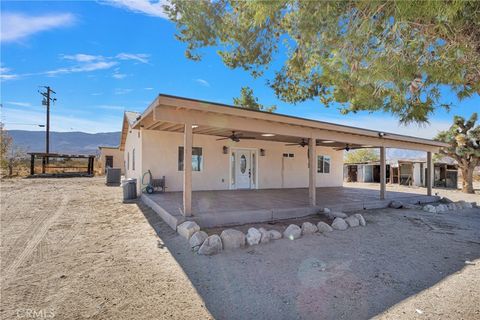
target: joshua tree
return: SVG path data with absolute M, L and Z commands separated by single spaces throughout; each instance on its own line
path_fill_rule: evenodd
M 441 154 L 448 156 L 456 160 L 462 172 L 463 181 L 462 186 L 462 191 L 466 193 L 474 193 L 473 182 L 473 173 L 476 166 L 480 165 L 480 126 L 475 126 L 477 119 L 477 113 L 473 113 L 469 120 L 465 121 L 464 117 L 456 116 L 454 118 L 453 124 L 448 130 L 440 132 L 436 137 L 436 139 L 450 144 L 450 146 L 441 150 Z

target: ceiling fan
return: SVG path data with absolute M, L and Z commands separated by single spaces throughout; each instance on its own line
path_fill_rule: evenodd
M 220 138 L 215 140 L 219 141 L 222 140 L 227 140 L 229 139 L 235 142 L 239 142 L 242 139 L 257 139 L 254 137 L 245 137 L 241 136 L 244 134 L 240 133 L 236 133 L 235 131 L 232 131 L 232 134 L 226 137 Z
M 295 143 L 285 144 L 287 146 L 296 146 L 298 145 L 302 147 L 303 149 L 303 147 L 308 146 L 308 141 L 306 139 L 302 139 L 299 143 Z
M 335 148 L 333 149 L 337 151 L 342 150 L 344 150 L 348 152 L 349 150 L 366 149 L 373 148 L 377 148 L 379 147 L 371 146 L 358 146 L 352 147 L 348 144 L 346 144 L 345 147 L 341 148 Z
M 352 149 L 349 144 L 346 144 L 345 147 L 341 148 L 335 148 L 333 149 L 337 151 L 341 150 L 344 150 L 348 152 L 348 151 Z

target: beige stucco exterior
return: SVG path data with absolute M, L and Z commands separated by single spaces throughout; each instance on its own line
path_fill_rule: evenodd
M 193 134 L 193 147 L 201 147 L 203 155 L 203 166 L 201 171 L 192 171 L 192 190 L 226 190 L 234 188 L 231 183 L 231 152 L 236 149 L 249 149 L 257 151 L 257 174 L 258 182 L 255 187 L 259 189 L 308 187 L 307 148 L 298 146 L 285 146 L 285 143 L 277 142 L 248 140 L 235 142 L 229 140 L 217 141 L 217 137 L 205 135 Z M 168 191 L 181 191 L 183 182 L 183 171 L 178 171 L 178 147 L 183 145 L 183 134 L 179 133 L 150 130 L 142 130 L 142 167 L 143 171 L 151 170 L 153 177 L 166 176 Z M 316 147 L 316 155 L 327 155 L 331 157 L 330 173 L 317 173 L 316 186 L 342 186 L 343 152 L 323 147 Z M 133 134 L 127 136 L 127 142 L 125 146 L 125 152 L 131 154 L 134 147 L 139 148 L 138 144 L 130 143 L 137 135 Z M 294 157 L 283 158 L 284 153 L 294 154 Z M 139 173 L 129 170 L 128 175 L 132 177 Z M 228 146 L 228 154 L 223 154 L 223 146 Z M 260 157 L 260 149 L 265 149 L 265 155 Z
M 124 152 L 122 151 L 117 147 L 110 147 L 102 146 L 100 147 L 99 148 L 100 152 L 99 163 L 101 168 L 102 174 L 105 170 L 106 160 L 106 156 L 112 156 L 113 158 L 113 167 L 116 168 L 121 168 L 121 171 L 123 175 L 125 173 L 124 160 Z

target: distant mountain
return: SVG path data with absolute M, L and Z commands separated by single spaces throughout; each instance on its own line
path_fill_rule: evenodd
M 82 154 L 98 154 L 98 146 L 119 146 L 120 140 L 121 132 L 117 132 L 97 133 L 93 134 L 81 132 L 50 132 L 50 152 L 55 153 Z M 27 152 L 45 152 L 45 131 L 8 130 L 8 134 L 13 138 L 13 143 Z

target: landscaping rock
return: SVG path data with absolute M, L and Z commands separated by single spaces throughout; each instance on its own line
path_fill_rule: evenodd
M 288 239 L 293 240 L 300 238 L 301 236 L 302 231 L 300 227 L 296 225 L 292 224 L 290 225 L 289 225 L 283 233 L 283 236 Z
M 343 219 L 348 217 L 348 215 L 342 212 L 329 212 L 331 213 L 327 214 L 327 217 L 331 218 L 329 219 L 341 218 Z
M 358 214 L 354 214 L 354 215 L 358 220 L 360 225 L 364 227 L 365 225 L 366 227 L 366 222 L 363 216 L 362 215 L 357 213 Z
M 329 208 L 324 208 L 323 211 L 324 214 L 328 214 L 332 212 L 331 211 Z
M 456 204 L 452 202 L 453 203 L 449 203 L 448 205 L 448 209 L 452 211 L 458 210 L 457 209 L 457 208 Z
M 251 227 L 253 228 L 249 228 L 246 236 L 247 242 L 250 246 L 256 245 L 260 243 L 262 235 L 259 230 L 256 230 L 258 229 Z
M 448 211 L 448 206 L 444 204 L 439 204 L 436 208 L 436 212 L 438 213 L 442 213 Z
M 194 251 L 198 251 L 198 250 L 203 243 L 207 238 L 208 236 L 206 232 L 202 231 L 197 231 L 190 237 L 189 242 L 190 245 L 193 250 Z
M 189 240 L 192 235 L 196 232 L 200 230 L 200 228 L 197 223 L 196 223 L 193 221 L 187 221 L 177 226 L 177 233 L 188 240 Z
M 207 255 L 213 255 L 221 252 L 222 250 L 222 243 L 221 238 L 217 235 L 216 234 L 208 237 L 207 238 L 200 247 L 198 251 L 198 254 Z
M 390 208 L 399 209 L 403 207 L 403 203 L 399 201 L 393 200 L 395 201 L 391 201 L 389 205 Z
M 403 203 L 403 208 L 407 209 L 418 210 L 422 210 L 422 206 L 414 204 L 410 204 L 406 203 L 404 205 Z
M 440 202 L 448 204 L 453 202 L 453 201 L 446 197 L 442 197 L 440 201 Z
M 351 227 L 357 227 L 359 226 L 359 222 L 358 218 L 353 215 L 345 219 L 345 222 Z
M 281 239 L 282 238 L 282 234 L 279 231 L 275 230 L 269 230 L 268 232 L 270 235 L 270 239 L 275 240 Z
M 461 207 L 461 209 L 469 209 L 473 207 L 472 204 L 463 200 L 457 202 L 457 207 Z
M 233 229 L 227 229 L 223 230 L 220 236 L 223 245 L 223 249 L 226 250 L 232 249 L 241 248 L 245 247 L 245 235 L 240 231 Z
M 260 243 L 268 243 L 270 240 L 270 233 L 268 233 L 266 229 L 262 228 L 257 229 L 259 230 L 261 234 L 261 238 Z
M 302 235 L 312 234 L 318 231 L 318 228 L 313 224 L 309 222 L 304 222 L 301 227 Z
M 332 227 L 330 227 L 327 223 L 320 221 L 317 225 L 317 227 L 320 233 L 325 233 L 333 231 Z
M 348 229 L 348 225 L 344 219 L 342 218 L 340 218 L 336 217 L 331 226 L 333 229 L 340 230 L 344 230 Z
M 425 205 L 423 208 L 424 211 L 432 213 L 436 213 L 436 208 L 432 205 Z

